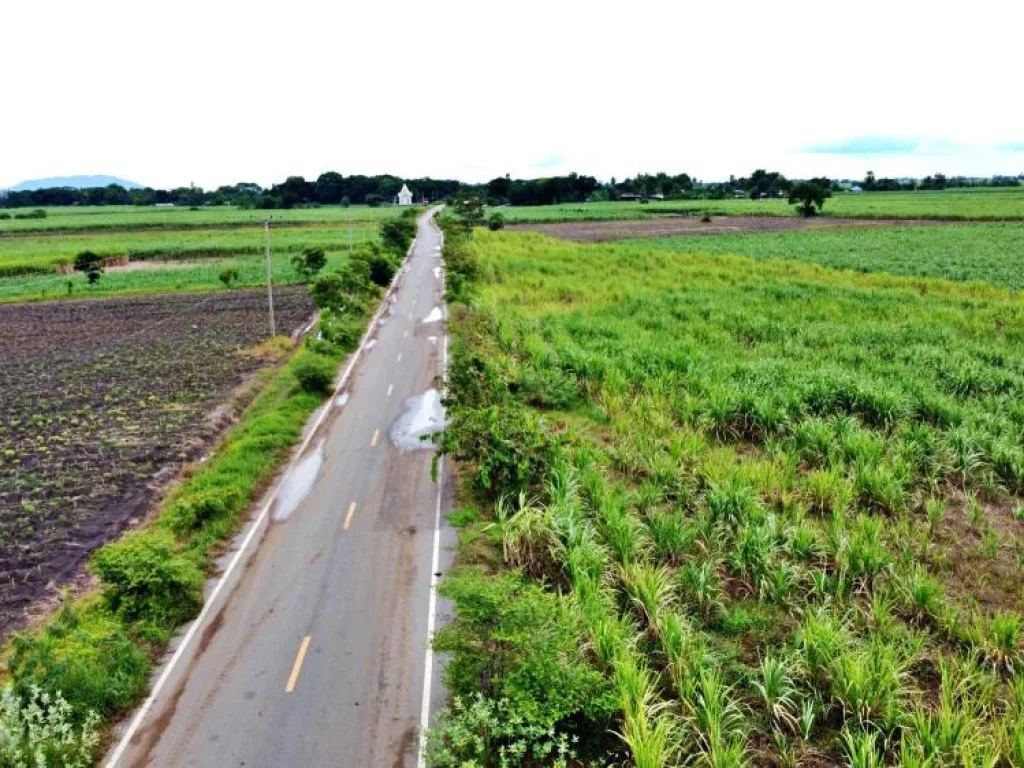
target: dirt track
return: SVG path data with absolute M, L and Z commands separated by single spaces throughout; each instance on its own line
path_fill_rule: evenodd
M 515 231 L 535 231 L 555 237 L 582 242 L 598 242 L 632 238 L 651 238 L 690 235 L 706 235 L 835 228 L 869 228 L 903 226 L 940 225 L 937 221 L 918 219 L 859 219 L 823 217 L 808 219 L 792 217 L 716 216 L 709 222 L 702 222 L 698 216 L 688 217 L 670 217 L 635 220 L 580 221 L 557 223 L 537 223 L 509 225 L 507 229 Z

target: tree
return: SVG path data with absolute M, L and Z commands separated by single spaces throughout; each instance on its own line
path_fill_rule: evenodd
M 91 251 L 83 251 L 78 254 L 74 261 L 74 270 L 84 272 L 90 285 L 94 284 L 99 281 L 103 271 L 102 262 L 102 258 L 97 254 Z
M 292 257 L 291 262 L 296 272 L 304 282 L 308 283 L 326 266 L 326 256 L 323 248 L 305 248 L 303 252 Z
M 505 225 L 505 217 L 499 212 L 493 212 L 487 222 L 488 228 L 492 231 L 496 231 L 504 229 Z
M 831 196 L 831 190 L 817 183 L 804 181 L 791 188 L 789 195 L 789 204 L 799 205 L 798 209 L 803 216 L 808 217 L 814 216 L 822 209 L 825 199 Z

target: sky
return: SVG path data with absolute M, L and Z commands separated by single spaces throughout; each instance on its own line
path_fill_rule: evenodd
M 30 178 L 80 174 L 110 174 L 155 187 L 256 182 L 265 186 L 294 174 L 314 178 L 324 171 L 481 181 L 504 174 L 528 178 L 576 171 L 605 179 L 661 170 L 713 181 L 767 167 L 793 177 L 861 178 L 869 168 L 879 176 L 1024 174 L 1024 67 L 1019 52 L 1024 6 L 1019 0 L 806 2 L 654 2 L 521 0 L 517 3 L 179 0 L 159 3 L 115 0 L 43 0 L 5 5 L 0 40 L 6 70 L 0 89 L 0 189 Z

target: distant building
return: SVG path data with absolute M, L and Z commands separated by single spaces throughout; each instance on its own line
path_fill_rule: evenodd
M 858 193 L 862 192 L 863 190 L 861 186 L 857 185 L 854 185 L 849 188 L 849 192 Z
M 412 205 L 413 199 L 413 195 L 405 183 L 403 185 L 397 196 L 397 204 L 403 206 Z

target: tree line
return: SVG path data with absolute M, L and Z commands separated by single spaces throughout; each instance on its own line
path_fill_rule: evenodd
M 403 184 L 407 184 L 418 202 L 478 197 L 491 205 L 507 204 L 524 206 L 609 200 L 662 198 L 669 199 L 720 199 L 742 195 L 751 198 L 786 197 L 798 182 L 776 171 L 757 169 L 747 177 L 730 176 L 726 182 L 703 183 L 687 174 L 656 173 L 603 182 L 592 176 L 575 174 L 532 179 L 514 179 L 509 175 L 495 178 L 483 184 L 471 184 L 451 179 L 407 179 L 387 174 L 372 176 L 359 175 L 345 176 L 331 170 L 310 181 L 295 175 L 267 188 L 248 181 L 207 190 L 197 187 L 127 189 L 119 185 L 81 189 L 62 187 L 0 193 L 0 207 L 17 208 L 82 205 L 169 205 L 193 207 L 213 205 L 233 205 L 244 208 L 291 208 L 304 206 L 362 204 L 371 206 L 392 203 Z M 863 180 L 841 182 L 823 177 L 802 180 L 835 192 L 854 184 L 866 191 L 937 190 L 958 187 L 1008 187 L 1021 185 L 1024 175 L 985 178 L 949 177 L 939 173 L 920 179 L 878 178 L 869 170 Z

